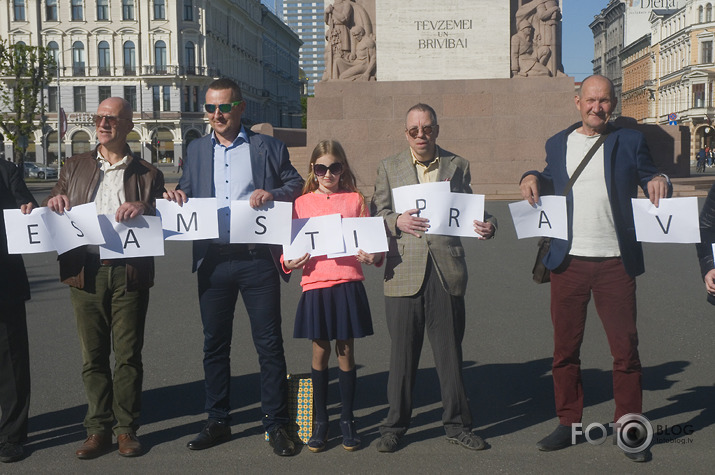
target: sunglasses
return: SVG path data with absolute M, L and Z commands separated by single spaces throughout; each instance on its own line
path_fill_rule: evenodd
M 238 105 L 242 102 L 240 99 L 239 101 L 235 101 L 231 103 L 217 104 L 219 105 L 213 104 L 205 104 L 205 109 L 207 113 L 211 114 L 215 113 L 217 108 L 222 114 L 226 114 L 230 112 L 232 108 Z
M 112 128 L 117 126 L 118 121 L 131 120 L 129 119 L 121 118 L 116 116 L 106 115 L 98 115 L 94 114 L 93 117 L 93 121 L 95 126 L 99 127 L 102 123 L 105 118 Z
M 322 164 L 313 164 L 313 171 L 316 176 L 325 176 L 328 170 L 330 171 L 332 175 L 340 175 L 343 171 L 343 167 L 342 163 L 334 162 L 329 167 Z
M 429 126 L 419 127 L 415 126 L 406 130 L 409 136 L 415 139 L 419 134 L 420 129 L 423 131 L 424 135 L 431 135 L 438 127 L 438 125 L 427 125 Z

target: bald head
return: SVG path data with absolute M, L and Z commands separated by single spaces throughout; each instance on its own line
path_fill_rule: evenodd
M 610 90 L 611 99 L 615 100 L 615 88 L 613 82 L 608 78 L 604 76 L 594 74 L 584 79 L 581 84 L 578 91 L 578 96 L 582 98 L 583 89 L 592 83 L 601 85 L 606 84 Z

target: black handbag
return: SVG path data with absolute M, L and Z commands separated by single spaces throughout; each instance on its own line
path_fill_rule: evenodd
M 532 269 L 532 278 L 538 284 L 550 282 L 550 271 L 545 265 L 543 261 L 550 249 L 551 237 L 542 237 L 538 243 L 538 249 L 535 263 Z M 604 132 L 589 150 L 582 160 L 579 165 L 570 178 L 565 187 L 563 192 L 563 196 L 567 196 L 576 180 L 586 166 L 597 150 L 604 142 L 608 134 Z

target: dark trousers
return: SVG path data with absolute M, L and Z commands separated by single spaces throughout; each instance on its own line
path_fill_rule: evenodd
M 142 351 L 144 340 L 145 322 L 149 298 L 149 289 L 126 292 L 126 269 L 124 265 L 100 266 L 98 262 L 85 265 L 85 289 L 70 287 L 70 294 L 75 314 L 83 361 L 82 377 L 88 402 L 88 409 L 84 422 L 88 435 L 111 432 L 113 423 L 114 434 L 133 433 L 139 428 L 138 419 L 140 414 L 143 374 Z M 114 348 L 114 369 L 113 374 L 110 364 L 110 355 Z
M 8 442 L 19 443 L 24 442 L 27 437 L 27 427 L 30 398 L 30 377 L 28 336 L 26 320 L 25 302 L 21 300 L 7 300 L 0 302 L 0 443 Z
M 464 298 L 452 296 L 445 290 L 430 259 L 422 289 L 417 294 L 409 297 L 385 297 L 387 327 L 391 338 L 391 353 L 387 392 L 389 407 L 388 415 L 380 430 L 382 434 L 390 433 L 405 434 L 410 424 L 412 405 L 412 398 L 420 355 L 426 330 L 433 352 L 435 364 L 440 383 L 441 394 L 444 411 L 442 420 L 448 437 L 472 429 L 472 417 L 468 399 L 464 388 L 462 372 L 462 344 L 465 328 L 465 311 Z
M 580 348 L 583 340 L 588 302 L 592 293 L 597 312 L 603 324 L 613 358 L 613 390 L 616 407 L 614 421 L 628 413 L 642 413 L 641 368 L 638 351 L 638 338 L 636 326 L 636 280 L 627 274 L 620 258 L 597 260 L 571 258 L 564 272 L 551 272 L 551 310 L 554 329 L 554 355 L 552 371 L 553 375 L 556 409 L 560 424 L 567 425 L 581 421 L 583 409 L 583 392 L 580 365 Z
M 280 286 L 278 272 L 267 249 L 259 247 L 259 250 L 242 252 L 235 255 L 221 255 L 211 249 L 198 270 L 199 301 L 204 332 L 204 363 L 206 399 L 206 409 L 210 419 L 229 420 L 230 404 L 230 357 L 234 314 L 237 298 L 240 291 L 249 317 L 254 345 L 258 354 L 261 376 L 261 397 L 264 429 L 271 430 L 288 422 L 286 399 L 286 368 L 281 327 Z

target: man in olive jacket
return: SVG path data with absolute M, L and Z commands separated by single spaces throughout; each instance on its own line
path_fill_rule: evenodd
M 59 255 L 61 281 L 69 285 L 82 349 L 83 365 L 82 375 L 88 402 L 88 410 L 84 422 L 88 437 L 75 454 L 80 459 L 94 458 L 108 451 L 112 442 L 112 431 L 116 435 L 119 446 L 119 454 L 127 457 L 141 455 L 143 450 L 136 436 L 140 411 L 143 370 L 141 354 L 150 288 L 153 284 L 154 266 L 153 257 L 101 260 L 97 246 L 83 246 Z M 117 222 L 126 221 L 137 216 L 155 214 L 155 199 L 161 197 L 164 190 L 164 178 L 159 170 L 143 160 L 133 157 L 125 139 L 133 127 L 131 106 L 123 98 L 109 98 L 101 103 L 94 118 L 99 146 L 93 151 L 73 156 L 67 162 L 56 185 L 47 201 L 50 210 L 61 213 L 73 206 L 95 201 L 98 214 L 113 214 Z M 115 363 L 113 377 L 109 357 L 113 347 Z

